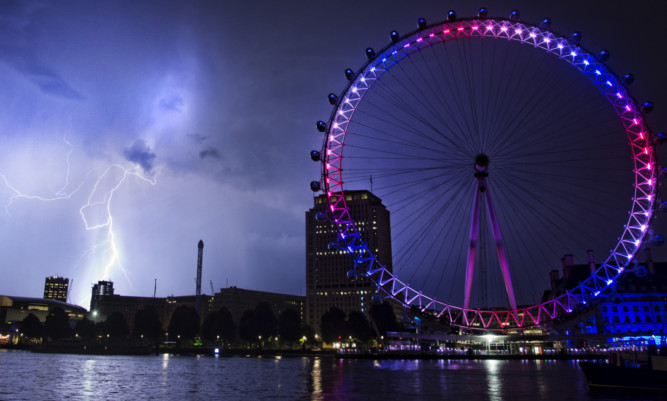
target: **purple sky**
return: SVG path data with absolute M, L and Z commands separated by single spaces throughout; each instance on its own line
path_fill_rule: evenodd
M 163 1 L 107 2 L 72 1 L 56 2 L 4 1 L 0 3 L 0 193 L 1 294 L 41 297 L 45 275 L 60 275 L 74 279 L 70 301 L 88 307 L 91 284 L 104 278 L 114 281 L 117 294 L 150 296 L 157 277 L 157 296 L 194 294 L 198 240 L 204 240 L 203 291 L 210 294 L 210 279 L 216 289 L 229 286 L 305 295 L 304 212 L 313 205 L 308 182 L 319 177 L 319 166 L 308 159 L 308 151 L 322 146 L 314 122 L 327 119 L 331 109 L 325 95 L 344 89 L 344 68 L 358 68 L 364 61 L 365 47 L 383 48 L 392 29 L 404 33 L 414 29 L 419 16 L 433 22 L 443 19 L 448 9 L 455 8 L 460 16 L 474 15 L 478 7 L 462 1 L 279 1 L 171 2 Z M 592 50 L 608 49 L 613 56 L 608 64 L 618 73 L 633 72 L 636 79 L 631 89 L 638 100 L 652 99 L 657 105 L 648 122 L 656 132 L 667 129 L 664 34 L 660 31 L 667 6 L 633 5 L 629 12 L 606 1 L 560 1 L 545 6 L 522 0 L 513 2 L 486 1 L 491 15 L 505 16 L 516 7 L 525 21 L 538 23 L 544 17 L 553 18 L 552 30 L 566 34 L 578 29 L 583 32 L 582 45 Z

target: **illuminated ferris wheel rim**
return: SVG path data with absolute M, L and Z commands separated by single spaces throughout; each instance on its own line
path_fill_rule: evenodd
M 380 294 L 392 297 L 407 306 L 447 319 L 452 325 L 490 330 L 528 327 L 540 324 L 584 305 L 608 288 L 631 263 L 647 237 L 655 208 L 658 183 L 656 161 L 652 135 L 644 120 L 644 112 L 631 95 L 621 80 L 604 64 L 604 57 L 596 57 L 577 43 L 581 35 L 574 33 L 571 39 L 548 30 L 548 19 L 539 26 L 518 21 L 518 13 L 513 12 L 510 18 L 481 17 L 456 19 L 450 11 L 449 20 L 427 26 L 423 20 L 419 20 L 419 29 L 401 38 L 395 31 L 391 33 L 392 43 L 376 53 L 370 48 L 365 51 L 369 61 L 357 72 L 345 71 L 349 82 L 340 96 L 329 95 L 329 100 L 335 107 L 326 126 L 318 122 L 318 128 L 326 133 L 321 160 L 323 189 L 328 199 L 332 219 L 338 230 L 340 241 L 355 260 L 355 272 L 368 277 L 376 283 Z M 608 100 L 625 128 L 634 161 L 634 190 L 633 203 L 622 234 L 610 254 L 597 270 L 578 286 L 547 302 L 513 310 L 490 310 L 466 309 L 430 297 L 404 283 L 377 260 L 376 256 L 363 241 L 350 216 L 343 187 L 343 150 L 349 124 L 364 95 L 385 72 L 414 53 L 451 39 L 487 38 L 504 39 L 530 45 L 543 50 L 570 64 L 591 80 Z

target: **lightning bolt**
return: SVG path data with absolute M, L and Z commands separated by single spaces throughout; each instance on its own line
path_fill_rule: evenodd
M 120 261 L 118 247 L 116 243 L 116 237 L 113 230 L 113 218 L 111 210 L 111 203 L 114 194 L 122 185 L 129 176 L 134 176 L 152 185 L 157 184 L 157 177 L 148 177 L 142 174 L 139 169 L 128 169 L 118 164 L 114 164 L 107 167 L 105 170 L 97 179 L 90 194 L 87 199 L 87 203 L 80 208 L 79 212 L 86 230 L 106 230 L 106 239 L 102 242 L 93 246 L 89 251 L 91 253 L 101 246 L 106 247 L 109 254 L 108 260 L 104 267 L 103 273 L 102 277 L 110 277 L 111 271 L 116 264 L 130 283 L 131 281 L 125 269 Z M 99 209 L 100 207 L 106 212 L 102 222 L 94 223 L 90 222 L 86 215 L 88 210 L 93 209 Z M 101 189 L 101 184 L 105 179 L 110 179 L 116 183 L 108 189 Z M 120 178 L 113 178 L 112 170 L 120 170 Z
M 5 212 L 11 217 L 10 208 L 17 200 L 33 200 L 43 202 L 49 202 L 64 201 L 70 199 L 84 188 L 89 181 L 94 177 L 94 183 L 83 205 L 78 210 L 85 230 L 92 232 L 101 232 L 102 240 L 96 242 L 80 256 L 74 268 L 79 265 L 86 257 L 99 252 L 103 255 L 103 272 L 101 277 L 105 279 L 110 278 L 114 267 L 118 267 L 132 287 L 133 285 L 125 269 L 121 262 L 119 249 L 114 228 L 114 221 L 111 206 L 114 195 L 123 185 L 130 176 L 155 186 L 157 182 L 157 174 L 150 176 L 143 174 L 141 168 L 128 168 L 119 164 L 111 164 L 104 168 L 98 167 L 90 170 L 77 186 L 68 192 L 67 190 L 71 185 L 70 181 L 71 171 L 71 157 L 75 149 L 64 136 L 63 141 L 68 147 L 68 152 L 66 158 L 66 171 L 63 185 L 50 196 L 23 193 L 17 186 L 12 184 L 5 174 L 0 174 L 0 182 L 5 185 L 2 191 L 10 195 L 9 199 L 5 206 Z

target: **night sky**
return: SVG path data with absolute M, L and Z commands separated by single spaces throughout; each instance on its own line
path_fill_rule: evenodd
M 319 179 L 319 166 L 308 159 L 308 150 L 321 148 L 321 136 L 314 122 L 327 119 L 331 111 L 325 95 L 345 88 L 344 68 L 358 69 L 365 61 L 365 47 L 383 48 L 393 28 L 404 34 L 414 29 L 420 16 L 432 23 L 443 19 L 451 7 L 461 16 L 475 15 L 479 6 L 463 1 L 231 1 L 174 2 L 164 1 L 108 2 L 70 1 L 56 2 L 0 1 L 0 243 L 1 267 L 0 294 L 41 297 L 45 275 L 59 275 L 74 279 L 70 301 L 88 307 L 92 282 L 111 278 L 119 295 L 152 296 L 156 278 L 158 296 L 195 294 L 197 241 L 204 240 L 203 293 L 231 285 L 249 289 L 305 295 L 304 212 L 313 205 L 308 182 Z M 594 51 L 610 50 L 609 66 L 620 75 L 631 71 L 637 79 L 630 89 L 638 101 L 652 100 L 657 106 L 647 120 L 655 132 L 667 130 L 664 34 L 661 30 L 667 3 L 615 5 L 607 1 L 561 1 L 546 5 L 528 1 L 486 1 L 490 16 L 506 16 L 516 7 L 524 21 L 537 23 L 546 16 L 553 20 L 552 30 L 567 35 L 576 30 L 583 32 L 582 46 Z M 667 234 L 665 216 L 659 216 L 655 231 Z M 667 260 L 665 250 L 655 250 L 654 259 Z

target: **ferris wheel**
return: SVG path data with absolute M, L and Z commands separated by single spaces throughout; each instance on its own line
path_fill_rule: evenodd
M 653 104 L 636 102 L 628 90 L 633 75 L 618 76 L 607 66 L 608 53 L 593 54 L 580 45 L 581 33 L 566 37 L 552 31 L 549 18 L 536 25 L 521 21 L 517 10 L 507 18 L 490 17 L 483 7 L 475 18 L 459 18 L 450 10 L 445 21 L 430 25 L 420 18 L 417 30 L 402 36 L 392 30 L 389 44 L 381 50 L 366 49 L 367 62 L 358 70 L 344 70 L 348 83 L 340 95 L 328 94 L 333 110 L 328 121 L 319 121 L 316 128 L 325 134 L 321 151 L 311 151 L 311 158 L 321 163 L 321 180 L 311 182 L 312 191 L 323 191 L 328 199 L 329 219 L 337 227 L 340 245 L 354 260 L 349 277 L 365 276 L 377 284 L 376 300 L 390 297 L 411 308 L 453 326 L 502 331 L 539 325 L 578 309 L 611 287 L 620 275 L 633 266 L 638 253 L 651 238 L 651 224 L 657 203 L 658 181 L 654 135 L 644 119 Z M 391 214 L 392 257 L 378 258 L 378 250 L 370 248 L 346 203 L 346 190 L 368 189 L 380 198 Z M 562 280 L 577 281 L 550 298 L 542 296 L 559 274 L 564 254 L 586 253 L 590 268 L 584 277 L 571 277 L 564 271 Z

